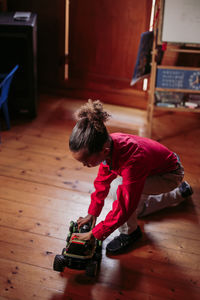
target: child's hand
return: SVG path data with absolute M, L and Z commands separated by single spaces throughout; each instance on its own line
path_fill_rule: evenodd
M 92 229 L 95 225 L 96 221 L 96 217 L 89 214 L 87 216 L 83 218 L 84 217 L 79 217 L 78 221 L 77 219 L 78 229 L 82 226 L 90 222 L 92 222 Z
M 74 236 L 75 237 L 78 239 L 83 240 L 89 240 L 93 237 L 92 232 L 91 230 L 90 232 L 82 233 L 74 233 L 72 234 L 72 238 L 71 238 L 72 240 Z

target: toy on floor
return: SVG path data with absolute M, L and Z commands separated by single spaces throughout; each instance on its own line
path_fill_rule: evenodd
M 69 233 L 66 240 L 67 242 L 66 246 L 63 250 L 61 255 L 56 255 L 54 259 L 53 269 L 59 272 L 63 272 L 65 267 L 81 270 L 84 269 L 86 270 L 86 275 L 92 277 L 96 276 L 98 269 L 99 269 L 102 256 L 102 242 L 94 238 L 88 241 L 80 240 L 74 236 L 72 238 L 72 233 L 82 233 L 91 231 L 91 226 L 87 223 L 78 230 L 78 226 L 76 222 L 70 221 Z

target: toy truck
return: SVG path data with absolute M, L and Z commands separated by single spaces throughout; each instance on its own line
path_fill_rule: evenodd
M 102 242 L 94 238 L 86 241 L 78 239 L 75 234 L 72 238 L 72 233 L 81 233 L 88 232 L 92 229 L 90 224 L 86 224 L 79 229 L 78 230 L 78 225 L 76 222 L 70 221 L 69 233 L 66 240 L 67 243 L 66 246 L 63 250 L 61 255 L 56 255 L 54 259 L 53 267 L 54 271 L 63 272 L 65 267 L 81 270 L 85 269 L 86 275 L 91 277 L 95 277 L 99 269 L 102 256 Z

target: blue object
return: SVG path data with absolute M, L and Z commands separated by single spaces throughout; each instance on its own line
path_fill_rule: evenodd
M 6 74 L 0 74 L 0 110 L 2 107 L 5 118 L 7 127 L 7 129 L 10 129 L 10 120 L 8 110 L 8 103 L 7 103 L 10 86 L 11 83 L 13 78 L 14 74 L 15 73 L 19 66 L 17 64 L 11 71 L 10 73 Z
M 153 36 L 153 31 L 149 31 L 142 33 L 141 36 L 138 52 L 132 80 L 130 84 L 132 86 L 145 77 L 150 74 L 151 68 L 150 64 L 151 62 L 151 53 L 153 44 L 153 40 L 154 34 Z
M 199 91 L 200 89 L 200 70 L 196 69 L 183 69 L 175 68 L 171 69 L 163 68 L 157 69 L 156 84 L 156 88 L 175 89 L 182 89 L 195 90 Z

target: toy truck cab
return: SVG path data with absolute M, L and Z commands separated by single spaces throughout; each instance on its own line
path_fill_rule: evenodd
M 64 251 L 65 254 L 69 256 L 72 255 L 72 256 L 76 255 L 84 257 L 90 257 L 93 253 L 95 249 L 94 240 L 92 241 L 87 241 L 79 240 L 76 236 L 76 235 L 71 238 L 71 239 Z

